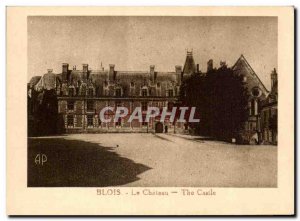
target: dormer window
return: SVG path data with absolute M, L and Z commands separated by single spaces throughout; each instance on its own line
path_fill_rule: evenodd
M 115 91 L 116 98 L 117 97 L 121 97 L 121 88 L 117 88 Z
M 88 94 L 89 96 L 93 96 L 93 88 L 89 88 L 88 90 Z
M 86 87 L 87 86 L 83 85 L 81 86 L 81 90 L 80 94 L 83 96 L 87 95 L 86 94 Z
M 147 90 L 148 89 L 142 89 L 142 96 L 147 96 L 148 95 Z
M 74 96 L 74 88 L 69 88 L 69 91 L 68 89 L 69 96 Z

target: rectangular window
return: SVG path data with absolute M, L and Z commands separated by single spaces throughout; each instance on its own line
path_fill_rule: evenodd
M 73 127 L 74 125 L 74 116 L 72 115 L 68 115 L 67 118 L 67 126 L 69 127 Z
M 169 97 L 173 97 L 174 96 L 173 91 L 174 90 L 169 90 Z
M 263 118 L 264 116 L 264 120 L 263 120 L 265 127 L 267 123 L 267 111 L 262 112 L 264 113 Z
M 148 124 L 148 122 L 146 122 L 146 115 L 143 115 L 142 118 L 142 126 L 147 126 Z
M 121 126 L 121 123 L 122 119 L 120 117 L 116 123 L 115 122 L 116 126 Z
M 87 125 L 88 127 L 92 127 L 93 125 L 93 115 L 87 115 Z
M 142 89 L 142 96 L 147 96 L 147 89 Z
M 69 88 L 69 92 L 68 90 L 69 93 L 69 96 L 74 96 L 74 88 Z
M 86 87 L 85 86 L 81 86 L 81 95 L 84 96 L 86 95 Z
M 74 103 L 76 102 L 72 101 L 68 101 L 67 104 L 67 109 L 70 110 L 74 110 Z
M 174 103 L 172 102 L 168 102 L 167 109 L 168 111 L 172 111 L 173 107 L 174 107 Z
M 115 104 L 116 109 L 117 107 L 121 107 L 122 105 L 121 101 L 116 101 Z
M 251 103 L 251 113 L 250 111 L 251 115 L 255 115 L 255 100 L 252 100 Z
M 91 100 L 87 101 L 87 110 L 89 111 L 93 111 L 94 109 L 94 101 L 89 101 Z
M 142 111 L 147 111 L 148 107 L 147 102 L 141 102 Z
M 121 97 L 121 89 L 119 88 L 117 88 L 115 92 L 117 97 Z
M 88 94 L 89 96 L 93 96 L 93 88 L 89 88 L 88 90 Z

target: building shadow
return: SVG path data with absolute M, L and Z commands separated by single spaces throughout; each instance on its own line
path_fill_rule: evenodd
M 119 186 L 139 180 L 138 175 L 152 168 L 145 165 L 136 163 L 129 159 L 122 157 L 113 151 L 114 148 L 101 146 L 100 144 L 76 140 L 69 140 L 60 137 L 56 138 L 28 138 L 28 187 L 96 187 Z M 42 164 L 42 158 L 45 162 L 46 157 L 47 161 Z

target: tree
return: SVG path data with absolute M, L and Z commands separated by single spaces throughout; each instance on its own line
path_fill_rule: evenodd
M 248 115 L 248 101 L 249 95 L 241 77 L 234 74 L 233 70 L 223 65 L 218 70 L 214 69 L 208 72 L 205 77 L 195 74 L 185 81 L 183 83 L 181 88 L 180 97 L 181 102 L 189 106 L 196 106 L 196 108 L 199 112 L 200 118 L 200 122 L 195 126 L 199 134 L 212 136 L 222 140 L 226 140 L 236 136 L 236 135 L 243 127 Z
M 221 139 L 229 139 L 236 136 L 237 133 L 243 128 L 244 124 L 248 117 L 248 97 L 249 99 L 248 91 L 243 82 L 243 79 L 234 73 L 232 69 L 223 66 L 217 70 L 212 71 L 212 73 L 208 73 L 209 102 L 210 101 L 208 106 L 210 111 L 209 119 L 211 123 L 211 134 Z

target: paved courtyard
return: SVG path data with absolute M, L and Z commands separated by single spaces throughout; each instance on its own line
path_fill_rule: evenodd
M 178 186 L 195 187 L 277 187 L 277 146 L 253 146 L 237 145 L 186 135 L 162 134 L 123 134 L 78 134 L 62 136 L 29 138 L 28 143 L 28 186 L 35 186 L 117 186 L 160 187 L 165 186 L 174 187 Z M 42 165 L 35 162 L 37 154 L 45 154 L 47 161 Z

